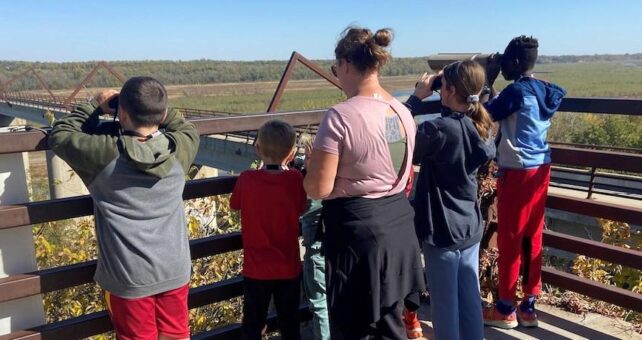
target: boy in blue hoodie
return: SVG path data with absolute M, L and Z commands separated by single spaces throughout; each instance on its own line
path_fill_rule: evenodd
M 500 131 L 497 137 L 497 162 L 499 167 L 497 184 L 499 269 L 499 299 L 494 308 L 484 310 L 484 324 L 504 328 L 514 328 L 519 324 L 525 327 L 534 327 L 538 325 L 534 304 L 541 287 L 542 246 L 545 206 L 550 174 L 550 150 L 546 138 L 551 118 L 559 106 L 566 91 L 559 86 L 534 78 L 531 73 L 537 58 L 538 42 L 534 37 L 519 36 L 510 41 L 501 59 L 501 73 L 506 80 L 514 80 L 501 93 L 487 104 L 487 108 L 493 119 L 500 123 Z M 520 263 L 523 271 L 522 290 L 524 297 L 518 308 L 514 307 Z M 491 87 L 498 74 L 498 68 L 490 67 L 488 77 Z

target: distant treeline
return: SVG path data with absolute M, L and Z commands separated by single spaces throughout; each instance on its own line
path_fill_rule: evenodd
M 169 85 L 269 81 L 275 81 L 279 80 L 286 67 L 287 61 L 254 61 L 250 62 L 232 61 L 195 60 L 191 61 L 117 61 L 109 62 L 110 66 L 127 77 L 138 75 L 146 75 L 155 77 L 165 84 Z M 0 81 L 4 82 L 30 67 L 34 67 L 52 89 L 68 89 L 77 86 L 98 62 L 67 62 L 63 63 L 0 61 Z M 426 58 L 396 58 L 382 71 L 385 76 L 416 74 L 427 70 Z M 119 82 L 103 68 L 93 79 L 87 87 L 101 87 L 118 86 Z M 12 85 L 9 90 L 24 90 L 40 88 L 35 77 L 31 76 Z M 295 68 L 291 79 L 311 79 L 318 77 L 304 66 L 299 64 Z M 313 60 L 327 71 L 333 62 L 329 60 Z
M 114 61 L 109 63 L 112 67 L 127 77 L 138 75 L 147 75 L 155 77 L 167 85 L 268 81 L 274 81 L 279 80 L 286 66 L 287 61 L 254 61 L 250 62 L 232 61 L 199 60 L 185 61 L 150 61 Z M 63 63 L 43 62 L 0 61 L 0 82 L 4 82 L 30 67 L 34 67 L 45 80 L 51 89 L 69 89 L 77 86 L 97 63 L 93 62 L 67 62 Z M 422 73 L 427 70 L 426 57 L 416 57 L 414 58 L 396 58 L 385 67 L 382 72 L 384 76 L 414 75 Z M 624 55 L 550 56 L 540 56 L 539 63 L 561 63 L 611 61 L 642 60 L 642 54 L 628 54 Z M 104 87 L 119 86 L 119 82 L 105 70 L 101 70 L 87 87 Z M 34 77 L 30 76 L 11 85 L 7 90 L 20 90 L 39 89 L 40 85 Z M 312 79 L 318 76 L 299 64 L 293 74 L 293 79 Z M 333 61 L 329 60 L 313 60 L 324 69 L 328 69 Z
M 642 53 L 628 54 L 615 55 L 607 54 L 583 55 L 572 55 L 550 56 L 539 56 L 537 62 L 539 64 L 562 63 L 590 62 L 609 62 L 618 61 L 622 62 L 633 61 L 642 61 Z

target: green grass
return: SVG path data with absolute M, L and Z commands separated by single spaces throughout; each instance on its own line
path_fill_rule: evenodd
M 272 94 L 268 93 L 234 95 L 230 94 L 215 96 L 200 96 L 178 97 L 170 99 L 170 106 L 212 110 L 217 111 L 240 113 L 248 113 L 265 112 L 267 109 L 271 100 Z M 317 89 L 313 90 L 307 90 L 285 91 L 277 111 L 283 111 L 304 110 L 326 108 L 344 100 L 345 96 L 337 89 Z
M 602 62 L 600 63 L 545 64 L 538 64 L 535 68 L 535 74 L 539 78 L 556 83 L 566 89 L 569 97 L 611 97 L 634 98 L 642 98 L 642 66 L 636 66 L 621 62 Z M 507 83 L 502 78 L 502 82 L 497 84 L 502 87 Z M 543 72 L 539 74 L 536 72 Z

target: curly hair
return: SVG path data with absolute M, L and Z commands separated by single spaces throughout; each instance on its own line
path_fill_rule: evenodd
M 537 39 L 531 36 L 529 37 L 522 35 L 523 36 L 516 37 L 511 40 L 507 46 L 504 53 L 504 57 L 506 57 L 518 60 L 523 72 L 530 70 L 534 67 L 538 54 L 538 50 L 539 44 Z

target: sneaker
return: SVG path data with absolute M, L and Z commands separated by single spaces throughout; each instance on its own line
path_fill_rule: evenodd
M 507 315 L 501 313 L 494 307 L 490 308 L 484 308 L 483 313 L 484 325 L 496 327 L 504 329 L 510 329 L 514 328 L 518 326 L 518 324 L 515 311 L 514 311 Z
M 423 334 L 420 322 L 419 321 L 417 312 L 412 312 L 405 308 L 404 307 L 403 314 L 403 320 L 408 340 L 409 339 L 417 339 L 423 337 Z
M 517 308 L 516 310 L 516 314 L 518 322 L 520 326 L 530 328 L 534 327 L 538 327 L 538 321 L 536 312 L 532 312 L 522 311 L 522 308 Z

